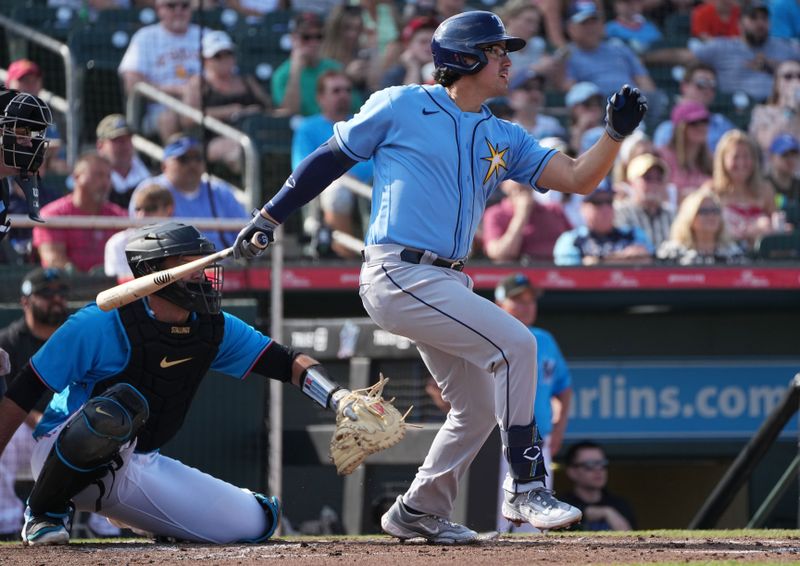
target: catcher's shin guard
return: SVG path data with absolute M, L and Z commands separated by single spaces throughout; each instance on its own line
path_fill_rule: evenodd
M 92 398 L 78 411 L 71 416 L 51 448 L 29 498 L 28 504 L 33 514 L 38 515 L 46 513 L 65 513 L 69 507 L 71 498 L 92 483 L 104 476 L 120 448 L 135 436 L 148 417 L 148 405 L 146 399 L 134 388 L 128 384 L 122 383 L 111 387 L 100 396 Z
M 279 526 L 282 512 L 281 504 L 277 497 L 273 496 L 266 496 L 259 493 L 252 493 L 264 511 L 267 521 L 267 527 L 264 534 L 255 539 L 242 541 L 243 542 L 257 543 L 264 542 L 272 537 Z
M 542 451 L 543 443 L 534 418 L 530 424 L 525 426 L 511 426 L 507 431 L 501 430 L 501 437 L 503 445 L 503 452 L 509 464 L 509 473 L 514 482 L 518 484 L 544 480 L 547 474 Z

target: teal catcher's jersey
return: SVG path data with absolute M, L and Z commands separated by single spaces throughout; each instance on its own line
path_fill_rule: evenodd
M 503 180 L 511 179 L 543 192 L 548 189 L 536 185 L 543 169 L 556 150 L 544 148 L 518 125 L 495 117 L 485 105 L 477 112 L 464 112 L 452 101 L 443 86 L 408 85 L 387 88 L 372 95 L 359 112 L 348 121 L 335 124 L 334 135 L 338 144 L 349 157 L 357 161 L 373 158 L 374 170 L 371 217 L 365 240 L 365 244 L 397 244 L 421 250 L 429 250 L 444 258 L 459 259 L 466 257 L 490 195 Z

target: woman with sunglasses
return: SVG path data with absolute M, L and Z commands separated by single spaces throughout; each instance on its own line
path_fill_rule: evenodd
M 730 237 L 722 212 L 722 203 L 716 193 L 708 187 L 690 193 L 681 204 L 670 231 L 670 238 L 659 246 L 656 256 L 659 260 L 684 265 L 701 265 L 735 263 L 740 263 L 746 260 L 743 251 Z
M 786 60 L 779 65 L 774 75 L 772 92 L 766 103 L 755 106 L 752 111 L 749 129 L 749 133 L 757 142 L 764 156 L 768 156 L 771 143 L 779 133 L 787 133 L 800 138 L 800 71 L 800 60 Z
M 203 74 L 191 78 L 184 95 L 184 102 L 196 108 L 202 108 L 206 115 L 234 125 L 241 119 L 253 114 L 269 111 L 272 107 L 270 97 L 253 75 L 241 75 L 238 70 L 234 43 L 226 32 L 216 30 L 204 32 L 202 40 Z M 241 172 L 241 148 L 236 140 L 219 136 L 210 140 L 208 147 L 208 161 L 223 164 L 236 174 Z M 189 129 L 194 123 L 188 119 L 183 126 Z
M 668 166 L 670 173 L 670 182 L 674 184 L 677 190 L 677 200 L 680 201 L 710 178 L 712 167 L 711 155 L 707 142 L 710 114 L 709 110 L 699 102 L 691 101 L 683 101 L 675 106 L 671 113 L 671 119 L 673 126 L 673 131 L 668 145 L 658 149 L 659 153 Z

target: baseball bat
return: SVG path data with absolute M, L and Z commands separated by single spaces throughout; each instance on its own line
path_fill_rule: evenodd
M 149 295 L 189 274 L 204 268 L 230 255 L 233 251 L 233 246 L 190 262 L 134 279 L 98 293 L 96 303 L 101 310 L 107 311 L 124 306 L 134 301 Z M 254 235 L 249 244 L 261 249 L 266 248 L 269 243 L 266 234 L 259 232 Z

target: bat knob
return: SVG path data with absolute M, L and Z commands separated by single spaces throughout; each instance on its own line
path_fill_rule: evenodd
M 269 244 L 269 239 L 266 234 L 262 232 L 259 232 L 254 235 L 253 242 L 255 246 L 262 248 L 266 248 Z

